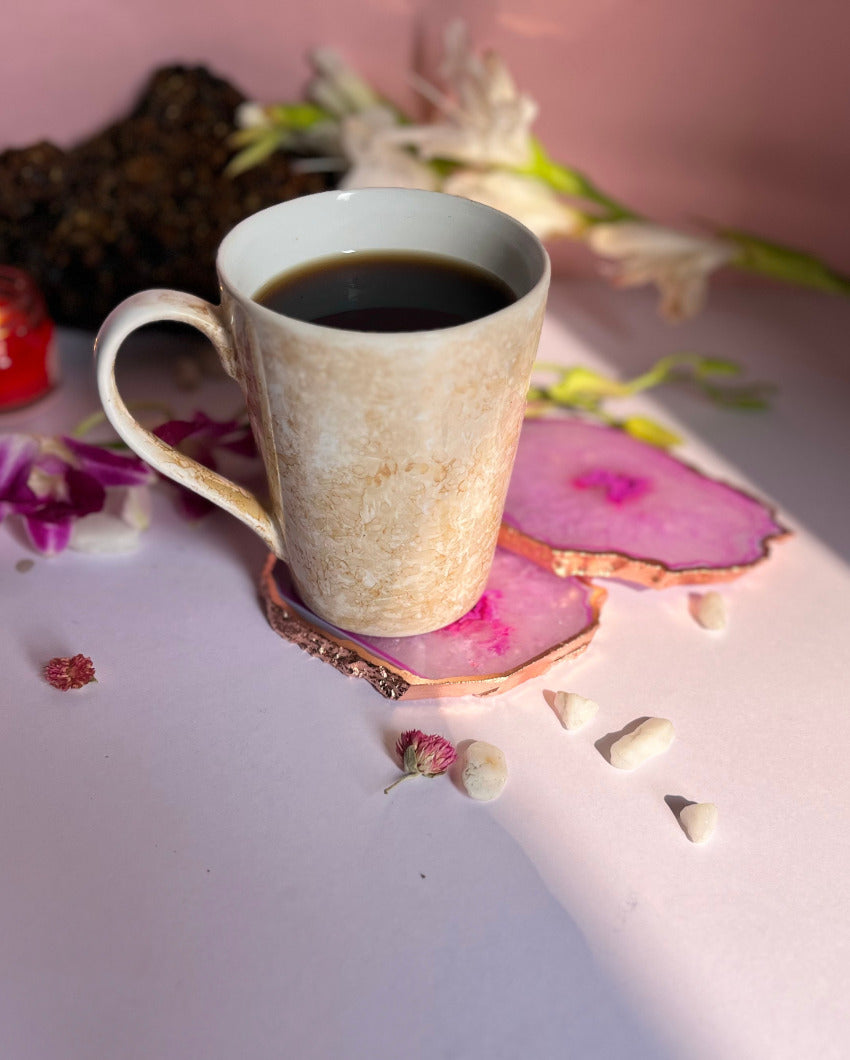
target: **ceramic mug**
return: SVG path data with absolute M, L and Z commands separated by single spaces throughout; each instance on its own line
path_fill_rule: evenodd
M 376 636 L 409 636 L 444 627 L 474 606 L 485 587 L 493 556 L 542 322 L 550 274 L 549 258 L 537 238 L 516 220 L 486 206 L 441 193 L 396 189 L 366 189 L 321 193 L 284 202 L 245 219 L 225 237 L 216 256 L 222 303 L 217 307 L 189 294 L 166 290 L 143 291 L 120 304 L 106 320 L 96 340 L 98 385 L 105 412 L 123 441 L 155 469 L 227 510 L 252 528 L 288 566 L 304 602 L 322 619 L 349 631 Z M 498 311 L 463 324 L 428 331 L 369 333 L 338 329 L 289 318 L 255 302 L 252 297 L 278 275 L 320 259 L 361 250 L 437 254 L 481 267 L 506 281 L 517 299 Z M 269 485 L 267 502 L 160 441 L 134 419 L 117 391 L 113 366 L 120 346 L 132 330 L 160 320 L 191 323 L 211 340 L 227 372 L 240 384 Z

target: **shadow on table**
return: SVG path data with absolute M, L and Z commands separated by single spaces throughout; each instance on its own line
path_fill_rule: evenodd
M 413 781 L 391 794 L 362 797 L 351 759 L 318 752 L 357 740 L 361 725 L 351 708 L 292 711 L 284 721 L 280 708 L 246 715 L 244 702 L 223 699 L 212 713 L 201 697 L 178 704 L 151 704 L 149 710 L 105 711 L 99 724 L 82 714 L 69 727 L 44 727 L 39 748 L 50 770 L 22 772 L 17 792 L 27 816 L 5 820 L 4 849 L 15 869 L 4 882 L 4 950 L 17 971 L 0 1001 L 6 1055 L 82 1057 L 226 1057 L 377 1060 L 445 1058 L 508 1060 L 670 1060 L 670 1053 L 612 975 L 602 968 L 572 916 L 552 895 L 513 838 L 482 808 L 439 782 Z

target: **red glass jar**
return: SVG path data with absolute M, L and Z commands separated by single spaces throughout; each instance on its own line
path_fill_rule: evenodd
M 43 296 L 31 277 L 22 270 L 9 266 L 0 265 L 0 411 L 6 411 L 31 403 L 48 393 L 58 380 L 58 367 L 53 340 L 54 326 L 48 315 Z

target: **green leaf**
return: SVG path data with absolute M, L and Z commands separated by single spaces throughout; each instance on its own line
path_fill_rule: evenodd
M 660 448 L 666 449 L 681 443 L 681 438 L 670 430 L 645 417 L 633 416 L 621 421 L 619 426 L 632 436 L 638 439 Z
M 531 159 L 528 165 L 519 171 L 525 174 L 536 177 L 560 193 L 580 197 L 589 197 L 590 183 L 581 173 L 555 162 L 549 157 L 542 144 L 536 137 L 531 137 Z
M 603 397 L 622 397 L 628 393 L 624 385 L 593 370 L 581 367 L 575 367 L 564 371 L 560 379 L 547 390 L 551 399 L 560 404 L 585 404 L 587 400 L 596 401 Z
M 846 295 L 850 295 L 850 278 L 839 273 L 815 257 L 804 252 L 767 241 L 747 233 L 735 230 L 730 230 L 720 233 L 724 238 L 736 244 L 739 252 L 732 264 L 744 270 L 805 287 Z
M 694 364 L 694 372 L 697 377 L 712 376 L 718 375 L 729 376 L 737 375 L 741 374 L 741 367 L 734 362 L 715 358 L 699 357 Z
M 156 401 L 142 401 L 138 402 L 128 402 L 127 408 L 134 413 L 151 412 L 156 414 L 156 422 L 165 421 L 176 418 L 176 414 L 170 406 Z M 105 424 L 111 428 L 102 409 L 98 409 L 82 419 L 70 432 L 70 438 L 82 439 L 94 429 L 99 426 Z M 105 447 L 125 447 L 121 440 L 92 443 Z M 140 422 L 144 422 L 139 415 Z
M 284 130 L 271 130 L 265 137 L 249 145 L 232 158 L 226 167 L 224 172 L 229 177 L 236 177 L 264 161 L 285 144 L 288 137 Z
M 702 387 L 703 393 L 714 403 L 723 407 L 745 411 L 757 411 L 767 409 L 770 405 L 769 397 L 777 389 L 769 384 L 756 383 L 748 386 L 734 387 L 717 387 L 706 384 Z
M 264 138 L 269 135 L 269 127 L 264 125 L 262 126 L 253 126 L 236 130 L 228 136 L 228 144 L 233 148 L 241 148 L 253 143 Z
M 319 122 L 333 120 L 330 114 L 322 108 L 310 103 L 296 103 L 292 104 L 272 104 L 267 109 L 267 113 L 271 121 L 280 127 L 292 130 L 303 130 L 311 127 Z
M 741 375 L 741 367 L 733 361 L 685 352 L 663 356 L 646 372 L 624 383 L 582 366 L 567 367 L 547 362 L 538 362 L 535 366 L 536 373 L 555 373 L 555 382 L 548 386 L 536 384 L 528 390 L 529 413 L 538 415 L 545 404 L 571 409 L 591 416 L 599 422 L 618 427 L 651 444 L 664 448 L 677 444 L 680 440 L 677 435 L 651 420 L 637 416 L 620 421 L 607 410 L 606 404 L 609 400 L 626 398 L 646 389 L 668 383 L 688 386 L 721 407 L 743 411 L 761 410 L 769 407 L 769 397 L 775 388 L 764 383 L 736 385 L 716 384 L 713 379 Z
M 659 385 L 677 377 L 683 368 L 698 378 L 707 375 L 734 375 L 740 373 L 740 367 L 733 362 L 717 358 L 710 358 L 687 352 L 668 355 L 661 358 L 644 374 L 634 379 L 628 384 L 629 390 L 632 393 Z
M 558 193 L 587 200 L 605 208 L 605 213 L 601 216 L 585 216 L 588 225 L 600 221 L 609 221 L 637 218 L 636 214 L 601 191 L 580 171 L 557 162 L 550 157 L 540 141 L 535 137 L 530 137 L 531 157 L 527 165 L 517 169 L 516 172 L 537 178 Z
M 459 168 L 460 164 L 452 160 L 438 158 L 428 160 L 428 164 L 432 170 L 436 173 L 441 180 L 446 178 Z

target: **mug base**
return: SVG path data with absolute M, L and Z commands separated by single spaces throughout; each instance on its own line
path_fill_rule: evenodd
M 309 593 L 305 592 L 291 568 L 287 565 L 289 578 L 299 601 L 317 619 L 336 629 L 343 629 L 350 634 L 360 637 L 387 639 L 403 639 L 426 635 L 449 626 L 453 622 L 458 621 L 474 607 L 484 590 L 484 584 L 477 587 L 468 600 L 464 600 L 460 605 L 434 619 L 432 607 L 428 619 L 423 621 L 422 616 L 415 616 L 402 622 L 371 621 L 360 613 L 353 617 L 350 623 L 343 618 L 336 621 L 334 617 L 329 617 L 326 610 L 317 606 L 311 601 Z

